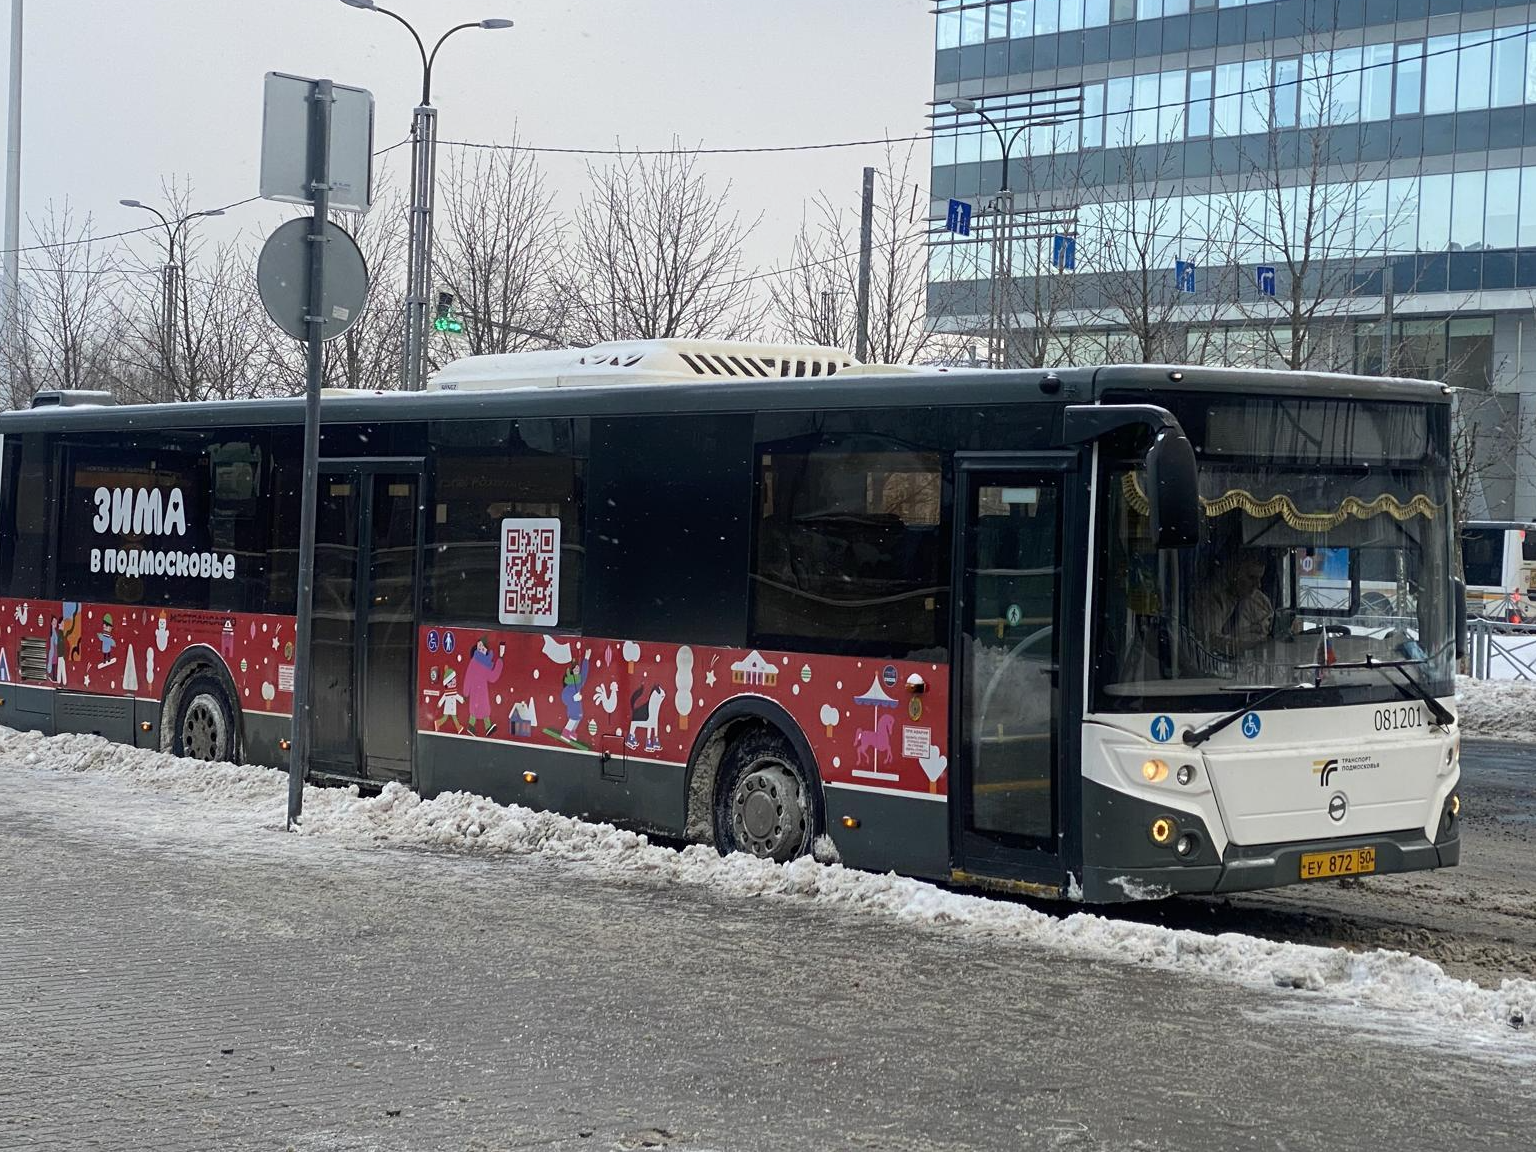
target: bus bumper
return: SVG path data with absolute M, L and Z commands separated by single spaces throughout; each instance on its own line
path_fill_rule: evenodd
M 1186 813 L 1179 816 L 1179 830 L 1193 833 L 1201 846 L 1185 860 L 1176 860 L 1168 849 L 1154 847 L 1143 830 L 1158 813 L 1140 801 L 1105 789 L 1094 798 L 1101 829 L 1118 828 L 1119 836 L 1099 835 L 1098 856 L 1122 863 L 1085 866 L 1081 889 L 1085 903 L 1114 903 L 1171 896 L 1241 892 L 1315 882 L 1301 879 L 1302 856 L 1368 847 L 1375 850 L 1373 875 L 1426 870 L 1457 865 L 1460 857 L 1460 822 L 1448 799 L 1433 842 L 1420 829 L 1355 837 L 1245 846 L 1231 845 L 1218 857 L 1200 820 Z

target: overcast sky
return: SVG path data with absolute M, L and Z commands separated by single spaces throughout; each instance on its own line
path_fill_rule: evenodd
M 932 18 L 926 0 L 394 0 L 393 6 L 431 39 L 454 23 L 501 15 L 517 22 L 511 31 L 465 30 L 442 50 L 433 78 L 442 138 L 505 142 L 517 132 L 526 144 L 571 146 L 665 146 L 673 135 L 712 147 L 815 143 L 921 132 L 932 80 Z M 104 233 L 142 225 L 147 215 L 117 205 L 124 196 L 159 204 L 162 176 L 191 179 L 197 207 L 227 204 L 257 193 L 262 75 L 272 70 L 333 79 L 373 90 L 377 104 L 376 141 L 379 147 L 405 136 L 420 82 L 420 60 L 406 30 L 386 17 L 347 7 L 335 0 L 26 0 L 22 211 L 33 214 L 65 196 Z M 856 209 L 861 166 L 880 160 L 878 148 L 706 159 L 715 184 L 733 181 L 732 203 L 746 216 L 765 216 L 748 258 L 765 265 L 785 257 L 805 200 L 823 190 Z M 218 236 L 241 233 L 255 243 L 285 212 L 259 202 L 230 214 Z M 582 185 L 582 160 L 549 157 L 544 162 L 552 188 L 573 205 Z M 926 181 L 926 156 L 914 170 Z M 403 171 L 406 151 L 392 155 Z

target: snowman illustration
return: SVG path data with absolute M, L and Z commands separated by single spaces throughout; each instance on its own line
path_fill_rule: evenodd
M 169 638 L 167 615 L 162 611 L 159 616 L 158 623 L 154 636 L 156 648 L 163 653 L 167 649 Z

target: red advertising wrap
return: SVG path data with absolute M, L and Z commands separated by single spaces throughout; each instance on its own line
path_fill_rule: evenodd
M 811 746 L 823 781 L 887 791 L 942 796 L 947 793 L 948 667 L 944 665 L 461 628 L 425 627 L 420 630 L 418 681 L 420 731 L 472 740 L 506 741 L 584 752 L 611 751 L 678 764 L 688 761 L 696 735 L 719 705 L 742 695 L 762 696 L 778 704 L 795 720 Z
M 947 794 L 948 667 L 940 664 L 682 645 L 471 628 L 422 626 L 418 631 L 417 729 L 430 735 L 585 752 L 609 751 L 676 764 L 687 763 L 699 732 L 717 707 L 739 696 L 763 697 L 781 706 L 805 734 L 823 781 L 891 792 L 943 797 Z M 159 699 L 175 662 L 194 646 L 216 655 L 227 668 L 244 711 L 291 715 L 295 621 L 290 617 L 80 603 L 0 599 L 0 681 L 110 696 Z
M 195 646 L 211 651 L 224 663 L 239 694 L 239 705 L 246 711 L 291 715 L 295 627 L 293 618 L 195 610 L 0 599 L 0 682 L 28 684 L 102 695 L 158 699 L 163 695 L 164 679 L 184 653 Z

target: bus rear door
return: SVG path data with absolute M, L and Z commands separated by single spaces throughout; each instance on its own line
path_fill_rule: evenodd
M 422 530 L 420 461 L 322 461 L 317 516 L 315 576 L 312 767 L 321 774 L 376 782 L 413 781 L 415 638 L 420 584 L 418 543 Z
M 1042 456 L 956 457 L 956 533 L 953 721 L 958 759 L 951 796 L 952 841 L 956 879 L 1055 893 L 1065 881 L 1061 857 L 1062 775 L 1060 768 L 1061 651 L 1067 629 L 1063 628 L 1062 529 L 1071 457 Z

